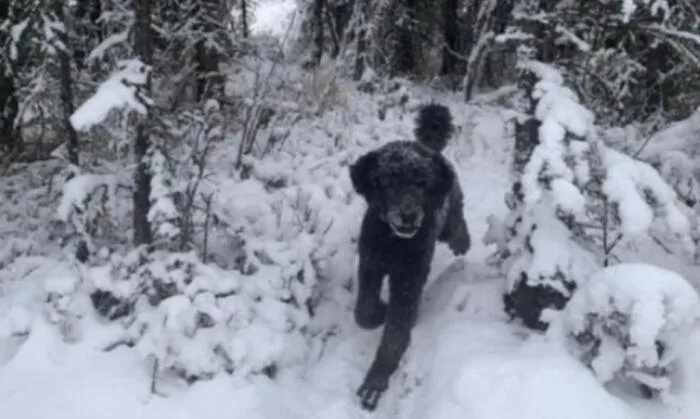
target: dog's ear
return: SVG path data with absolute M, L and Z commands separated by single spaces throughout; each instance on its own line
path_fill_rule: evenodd
M 350 166 L 350 176 L 354 189 L 368 200 L 372 199 L 375 193 L 375 187 L 373 174 L 377 167 L 377 161 L 378 155 L 376 151 L 371 151 L 361 156 L 355 163 Z
M 441 198 L 446 196 L 450 191 L 455 181 L 455 175 L 448 162 L 440 155 L 435 155 L 433 159 L 433 181 L 430 187 L 431 194 Z

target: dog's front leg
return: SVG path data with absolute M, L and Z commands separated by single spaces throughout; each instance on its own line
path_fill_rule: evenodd
M 455 214 L 449 221 L 448 227 L 451 227 L 452 229 L 448 242 L 448 246 L 455 255 L 463 255 L 467 253 L 471 245 L 471 240 L 470 235 L 466 221 L 464 218 L 463 214 Z
M 374 329 L 382 325 L 385 319 L 387 308 L 385 303 L 381 301 L 380 294 L 384 277 L 387 273 L 385 264 L 380 258 L 368 251 L 363 251 L 367 246 L 360 248 L 360 257 L 358 273 L 358 289 L 354 312 L 354 317 L 357 325 L 365 329 Z
M 408 277 L 403 276 L 397 281 L 395 276 L 390 273 L 390 298 L 385 327 L 382 337 L 373 362 L 366 375 L 364 380 L 357 393 L 360 398 L 362 406 L 367 410 L 372 411 L 376 408 L 380 398 L 388 387 L 390 377 L 396 370 L 411 340 L 411 330 L 416 321 L 423 285 L 427 277 L 427 273 L 418 277 L 414 274 Z

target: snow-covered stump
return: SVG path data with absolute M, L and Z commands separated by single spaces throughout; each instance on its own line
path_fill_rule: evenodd
M 632 380 L 639 384 L 645 397 L 660 396 L 662 400 L 671 400 L 670 395 L 673 367 L 683 347 L 696 327 L 700 318 L 700 299 L 694 288 L 681 276 L 675 272 L 647 264 L 628 263 L 605 268 L 592 276 L 586 284 L 580 288 L 570 301 L 562 316 L 550 328 L 550 335 L 563 339 L 571 353 L 591 369 L 598 380 L 604 384 L 617 379 Z
M 690 232 L 689 209 L 680 202 L 675 192 L 650 165 L 607 147 L 597 136 L 592 112 L 582 105 L 574 91 L 564 86 L 564 79 L 557 70 L 545 64 L 531 61 L 522 64 L 539 77 L 529 94 L 534 101 L 533 117 L 520 127 L 513 164 L 513 189 L 506 197 L 506 204 L 512 210 L 504 222 L 492 216 L 489 220 L 490 228 L 483 240 L 485 244 L 497 244 L 497 250 L 488 261 L 501 270 L 508 280 L 504 300 L 506 313 L 533 329 L 544 330 L 549 326 L 548 311 L 561 311 L 578 286 L 599 268 L 618 261 L 615 251 L 621 244 L 647 237 L 651 227 L 662 227 L 677 247 L 692 253 L 694 245 Z

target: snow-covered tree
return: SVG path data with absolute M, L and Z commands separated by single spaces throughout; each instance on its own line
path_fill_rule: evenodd
M 690 252 L 694 251 L 688 208 L 678 200 L 675 192 L 651 165 L 607 147 L 597 135 L 592 112 L 580 103 L 575 93 L 564 86 L 561 74 L 551 67 L 539 62 L 530 61 L 522 63 L 527 70 L 538 76 L 530 94 L 535 106 L 533 117 L 522 125 L 516 138 L 513 191 L 506 198 L 512 212 L 505 225 L 492 217 L 491 232 L 485 238 L 485 243 L 499 243 L 498 249 L 490 261 L 503 270 L 508 279 L 505 301 L 507 311 L 533 328 L 545 329 L 548 321 L 541 315 L 548 309 L 562 310 L 576 288 L 599 266 L 606 266 L 615 260 L 615 249 L 624 240 L 640 240 L 653 227 L 660 225 Z

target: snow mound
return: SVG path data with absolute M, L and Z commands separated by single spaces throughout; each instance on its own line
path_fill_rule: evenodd
M 664 396 L 670 388 L 668 373 L 682 350 L 700 317 L 700 298 L 691 285 L 677 273 L 651 265 L 640 263 L 628 263 L 605 268 L 589 278 L 589 282 L 576 293 L 567 306 L 556 333 L 565 333 L 573 350 L 592 370 L 600 382 L 606 383 L 617 377 L 631 378 Z
M 487 322 L 480 323 L 461 320 L 443 326 L 435 343 L 437 348 L 434 367 L 427 386 L 429 390 L 424 404 L 411 418 L 451 419 L 466 418 L 491 419 L 516 418 L 558 419 L 564 417 L 571 419 L 631 419 L 640 417 L 629 406 L 604 390 L 590 373 L 559 347 L 538 338 L 523 343 L 502 324 Z

